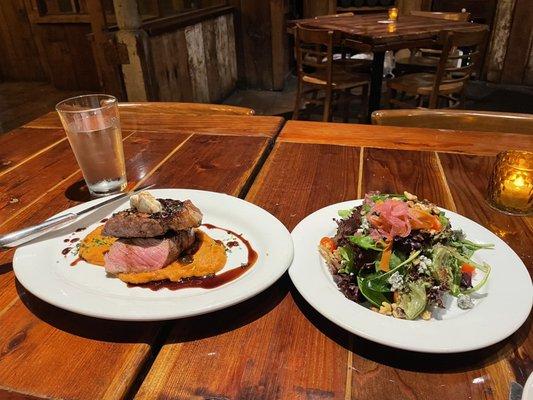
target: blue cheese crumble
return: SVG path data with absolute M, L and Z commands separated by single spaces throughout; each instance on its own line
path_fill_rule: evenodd
M 404 281 L 402 276 L 400 275 L 398 271 L 395 271 L 388 279 L 388 283 L 391 284 L 391 291 L 395 291 L 403 289 L 404 285 Z
M 474 307 L 474 303 L 470 296 L 464 294 L 460 294 L 457 299 L 457 303 L 458 307 L 464 310 L 470 309 Z

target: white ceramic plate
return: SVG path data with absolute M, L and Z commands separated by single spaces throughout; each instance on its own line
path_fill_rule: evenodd
M 223 194 L 205 191 L 181 189 L 158 189 L 149 191 L 157 198 L 190 199 L 204 214 L 203 222 L 222 227 L 243 235 L 258 254 L 258 262 L 238 278 L 214 289 L 189 288 L 172 291 L 166 288 L 155 291 L 139 287 L 129 287 L 118 279 L 107 276 L 103 268 L 82 261 L 71 267 L 72 262 L 77 256 L 71 253 L 63 255 L 61 251 L 71 244 L 64 241 L 75 237 L 82 238 L 99 224 L 101 220 L 116 211 L 129 207 L 129 200 L 118 201 L 97 211 L 69 226 L 16 250 L 13 262 L 14 273 L 22 285 L 39 298 L 58 307 L 89 316 L 118 320 L 136 320 L 143 321 L 173 319 L 206 313 L 235 304 L 251 297 L 265 289 L 277 280 L 289 266 L 293 256 L 293 247 L 290 234 L 281 222 L 262 208 L 238 198 Z M 241 243 L 239 247 L 232 247 L 225 267 L 221 272 L 237 267 L 248 259 L 246 247 Z M 216 239 L 230 241 L 236 239 L 223 231 L 214 229 L 205 230 Z M 65 213 L 79 211 L 103 200 L 95 200 L 65 211 Z M 83 232 L 75 232 L 78 227 L 88 227 Z
M 529 315 L 532 304 L 532 285 L 529 273 L 520 259 L 505 242 L 480 225 L 458 214 L 444 210 L 454 229 L 462 229 L 470 240 L 482 243 L 494 243 L 494 249 L 476 251 L 476 259 L 490 264 L 492 268 L 490 279 L 477 297 L 475 308 L 461 311 L 449 297 L 447 310 L 436 319 L 408 321 L 382 315 L 349 300 L 338 290 L 326 265 L 320 256 L 317 249 L 320 239 L 325 236 L 334 236 L 337 228 L 333 218 L 338 218 L 337 210 L 349 209 L 361 204 L 363 200 L 354 200 L 329 206 L 315 212 L 304 219 L 292 231 L 295 252 L 293 262 L 289 270 L 290 277 L 302 296 L 321 314 L 346 330 L 370 340 L 393 347 L 415 351 L 434 353 L 450 353 L 467 351 L 485 347 L 502 340 L 517 330 Z

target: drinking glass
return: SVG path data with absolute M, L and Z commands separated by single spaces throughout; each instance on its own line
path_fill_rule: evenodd
M 74 154 L 81 169 L 89 190 L 92 195 L 97 197 L 117 193 L 125 189 L 127 183 L 117 99 L 111 95 L 96 94 L 79 96 L 63 100 L 55 106 L 59 115 Z

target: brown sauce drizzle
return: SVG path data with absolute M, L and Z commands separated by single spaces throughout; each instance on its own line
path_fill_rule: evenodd
M 201 278 L 192 278 L 176 282 L 167 280 L 155 281 L 143 284 L 128 284 L 128 287 L 139 287 L 148 288 L 154 291 L 164 288 L 171 290 L 175 290 L 187 288 L 199 288 L 210 289 L 218 287 L 236 279 L 242 275 L 255 264 L 258 258 L 258 254 L 252 247 L 248 240 L 247 240 L 240 234 L 238 234 L 228 229 L 223 228 L 210 224 L 202 224 L 208 229 L 219 229 L 233 235 L 241 240 L 245 245 L 248 251 L 248 260 L 240 266 L 219 274 L 206 276 Z
M 61 251 L 61 254 L 65 256 L 73 249 L 71 247 L 67 247 L 65 248 Z
M 108 221 L 108 218 L 105 218 L 101 220 L 100 223 L 104 223 Z
M 81 257 L 77 257 L 75 260 L 70 263 L 70 266 L 74 267 L 75 266 L 81 261 L 83 261 L 83 260 Z
M 86 229 L 86 227 L 81 227 L 77 229 L 76 228 L 75 232 L 80 232 Z
M 72 243 L 78 242 L 80 239 L 78 238 L 73 238 L 69 241 Z

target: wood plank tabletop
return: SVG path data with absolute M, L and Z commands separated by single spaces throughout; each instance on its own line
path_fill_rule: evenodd
M 204 316 L 185 319 L 174 326 L 139 389 L 136 399 L 164 398 L 271 399 L 507 399 L 511 382 L 523 384 L 533 369 L 530 360 L 533 344 L 530 319 L 514 334 L 502 342 L 485 349 L 461 354 L 437 355 L 404 351 L 377 344 L 348 333 L 322 317 L 303 300 L 286 275 L 262 294 L 242 304 Z M 533 273 L 533 262 L 530 251 L 533 241 L 531 218 L 507 216 L 492 209 L 484 202 L 485 190 L 495 152 L 466 133 L 422 130 L 408 131 L 396 141 L 388 127 L 297 122 L 291 121 L 286 124 L 265 164 L 246 197 L 275 215 L 290 229 L 309 213 L 333 203 L 361 197 L 366 191 L 400 192 L 407 190 L 481 223 L 510 244 Z M 506 141 L 516 147 L 532 145 L 527 135 L 490 134 L 485 138 Z
M 387 13 L 370 13 L 368 14 L 358 14 L 350 16 L 330 17 L 326 17 L 295 20 L 289 22 L 289 26 L 299 24 L 306 27 L 339 31 L 346 37 L 373 46 L 385 45 L 395 49 L 398 44 L 406 45 L 411 41 L 430 39 L 434 37 L 443 29 L 455 29 L 462 30 L 477 29 L 484 25 L 467 22 L 444 20 L 419 16 L 399 16 L 397 21 L 394 24 L 384 23 L 388 18 Z
M 245 121 L 249 121 L 249 116 L 241 115 L 200 115 L 188 116 L 174 112 L 167 108 L 159 108 L 155 110 L 146 111 L 141 107 L 119 106 L 122 129 L 164 132 L 177 132 L 222 135 L 242 135 L 241 124 Z M 273 117 L 267 116 L 254 116 L 254 123 L 246 128 L 246 135 L 274 137 L 281 128 L 284 119 L 277 117 L 277 123 L 273 123 Z M 57 112 L 53 111 L 46 114 L 28 123 L 23 127 L 37 129 L 62 128 Z
M 131 396 L 135 381 L 156 351 L 159 342 L 168 332 L 168 323 L 133 323 L 101 320 L 82 316 L 56 308 L 38 299 L 25 290 L 15 279 L 11 264 L 14 251 L 0 252 L 0 398 L 19 399 L 118 399 Z M 256 124 L 256 117 L 238 116 L 232 120 L 231 132 L 216 116 L 214 122 L 208 117 L 180 116 L 180 132 L 172 132 L 170 128 L 161 132 L 123 129 L 124 147 L 129 188 L 152 183 L 159 187 L 189 187 L 228 193 L 236 196 L 245 194 L 252 179 L 282 122 L 280 117 L 261 117 Z M 0 170 L 0 233 L 6 232 L 39 222 L 67 208 L 89 199 L 80 171 L 61 129 L 44 128 L 22 128 L 0 137 L 0 156 L 7 168 Z M 202 128 L 206 124 L 212 128 L 207 134 L 202 134 Z M 217 125 L 223 134 L 217 135 Z
M 12 269 L 13 251 L 0 253 L 0 398 L 15 399 L 363 399 L 507 399 L 511 382 L 523 384 L 533 368 L 530 360 L 533 349 L 531 318 L 511 337 L 491 347 L 463 354 L 431 355 L 393 349 L 362 339 L 329 322 L 304 301 L 286 275 L 264 292 L 240 304 L 210 314 L 165 322 L 139 323 L 98 320 L 61 310 L 34 297 L 15 280 Z M 146 122 L 158 119 L 148 115 L 134 122 L 145 129 L 123 128 L 129 188 L 154 182 L 158 187 L 187 187 L 219 191 L 243 197 L 269 211 L 283 222 L 289 230 L 310 213 L 329 204 L 360 197 L 369 190 L 393 192 L 408 190 L 479 222 L 511 245 L 533 274 L 532 244 L 533 218 L 507 216 L 489 208 L 484 199 L 488 176 L 497 152 L 508 148 L 533 149 L 532 136 L 500 133 L 478 133 L 409 128 L 289 121 L 276 138 L 282 120 L 274 117 L 183 117 L 160 123 L 162 130 Z M 49 115 L 0 139 L 0 159 L 7 163 L 0 176 L 0 234 L 39 221 L 89 198 L 78 167 L 62 134 Z M 21 145 L 34 136 L 38 144 Z

